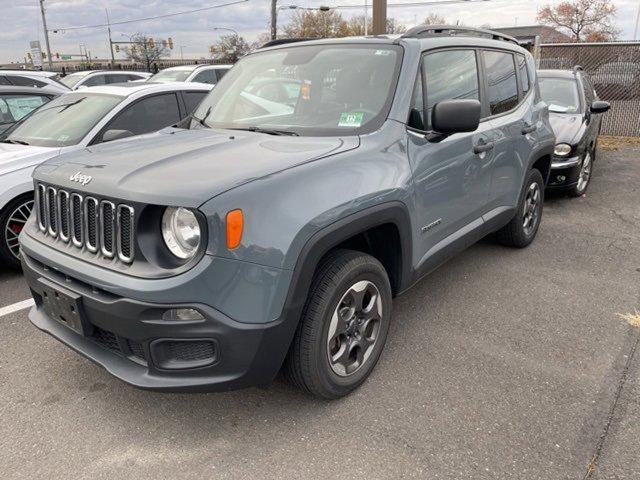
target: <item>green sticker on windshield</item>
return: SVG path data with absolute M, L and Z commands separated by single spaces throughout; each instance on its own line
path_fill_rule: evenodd
M 364 113 L 362 112 L 343 112 L 340 117 L 338 125 L 340 127 L 360 127 L 363 121 Z

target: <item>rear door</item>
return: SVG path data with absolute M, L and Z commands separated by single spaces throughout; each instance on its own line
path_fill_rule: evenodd
M 422 61 L 421 75 L 415 85 L 413 105 L 409 121 L 408 152 L 413 171 L 421 241 L 421 249 L 424 261 L 445 250 L 452 244 L 457 244 L 462 248 L 477 239 L 472 233 L 482 227 L 482 217 L 487 203 L 493 156 L 487 132 L 491 127 L 487 122 L 482 122 L 476 131 L 450 135 L 437 141 L 430 141 L 431 115 L 434 105 L 442 101 L 452 99 L 481 99 L 480 69 L 476 50 L 469 48 L 439 50 L 426 53 Z M 482 151 L 474 152 L 475 147 L 484 147 Z
M 510 51 L 496 50 L 482 50 L 481 54 L 486 81 L 487 118 L 491 125 L 492 141 L 495 147 L 495 156 L 491 182 L 489 207 L 492 214 L 500 214 L 502 209 L 512 208 L 516 205 L 522 188 L 524 171 L 527 166 L 535 139 L 537 124 L 536 114 L 532 105 L 531 83 L 525 57 Z M 517 71 L 523 71 L 523 75 L 527 74 L 526 83 L 518 83 L 521 79 Z

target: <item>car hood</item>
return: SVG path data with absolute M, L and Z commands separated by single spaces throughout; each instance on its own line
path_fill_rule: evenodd
M 196 207 L 213 197 L 237 186 L 309 161 L 355 148 L 359 145 L 359 138 L 275 136 L 252 132 L 207 129 L 185 130 L 169 128 L 156 133 L 108 143 L 60 156 L 36 169 L 34 178 L 78 191 L 125 200 L 154 204 Z M 90 182 L 78 182 L 70 179 L 78 172 L 91 176 Z
M 5 143 L 0 143 L 0 175 L 4 175 L 18 170 L 34 166 L 59 154 L 61 149 L 57 147 L 43 147 L 20 145 Z
M 573 144 L 577 139 L 583 127 L 582 115 L 578 114 L 568 114 L 564 113 L 562 114 L 550 112 L 549 117 L 551 125 L 556 137 L 556 144 L 563 143 Z

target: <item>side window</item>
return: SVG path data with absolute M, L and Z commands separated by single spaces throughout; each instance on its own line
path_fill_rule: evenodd
M 222 68 L 218 69 L 215 69 L 216 74 L 218 79 L 218 81 L 227 73 L 228 69 Z
M 417 78 L 415 84 L 412 96 L 411 108 L 409 113 L 408 126 L 420 130 L 425 130 L 424 113 L 424 100 L 422 82 L 422 74 L 420 73 Z
M 180 121 L 180 117 L 176 95 L 172 93 L 148 97 L 138 101 L 127 107 L 112 120 L 104 131 L 112 129 L 129 131 L 136 135 L 152 132 L 174 124 Z
M 125 82 L 132 81 L 141 80 L 145 79 L 144 77 L 137 75 L 131 74 L 127 74 L 129 75 L 125 75 L 126 79 L 122 81 L 127 81 Z
M 587 109 L 588 109 L 595 99 L 595 94 L 594 89 L 591 83 L 589 78 L 583 75 L 582 77 L 582 81 L 586 102 Z
M 0 85 L 11 85 L 11 84 L 7 78 L 7 77 L 2 75 L 1 77 L 0 75 Z
M 4 123 L 17 121 L 39 107 L 43 104 L 48 102 L 49 98 L 45 96 L 35 95 L 28 95 L 12 94 L 0 96 L 2 103 L 0 106 L 0 123 Z
M 530 82 L 527 66 L 526 59 L 524 55 L 518 54 L 517 57 L 519 74 L 520 76 L 521 88 L 524 95 L 526 95 L 530 88 L 531 80 Z
M 516 107 L 518 103 L 518 95 L 517 82 L 513 55 L 510 53 L 494 51 L 483 51 L 483 56 L 486 69 L 488 92 L 488 97 L 491 115 L 507 112 Z
M 7 76 L 8 81 L 13 85 L 19 86 L 36 87 L 40 88 L 46 85 L 46 83 L 39 80 L 36 80 L 32 78 L 27 77 L 15 76 Z
M 207 69 L 199 73 L 194 77 L 193 82 L 197 82 L 209 84 L 216 84 L 217 80 L 215 72 L 213 69 Z
M 91 77 L 90 77 L 83 82 L 82 81 L 80 82 L 82 86 L 90 87 L 91 86 L 96 86 L 105 85 L 106 82 L 105 75 L 95 75 Z
M 190 92 L 183 92 L 184 99 L 186 106 L 187 114 L 191 114 L 207 94 L 207 92 L 194 92 L 188 91 Z
M 426 82 L 426 113 L 425 126 L 429 130 L 432 109 L 436 103 L 450 99 L 479 99 L 478 72 L 475 50 L 451 50 L 432 53 L 425 56 L 423 64 L 423 69 Z
M 106 84 L 125 83 L 129 81 L 128 75 L 124 74 L 111 74 L 109 75 L 104 75 Z

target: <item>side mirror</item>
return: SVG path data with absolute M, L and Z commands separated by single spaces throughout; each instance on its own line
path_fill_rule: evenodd
M 478 100 L 456 99 L 441 101 L 433 106 L 432 115 L 432 127 L 435 132 L 442 134 L 450 134 L 462 132 L 473 132 L 478 128 L 481 114 L 481 105 Z
M 610 104 L 608 102 L 600 100 L 596 100 L 591 104 L 590 111 L 595 114 L 607 112 L 610 108 Z
M 112 129 L 105 131 L 102 137 L 102 142 L 107 142 L 111 141 L 126 138 L 135 135 L 130 131 L 126 130 Z

